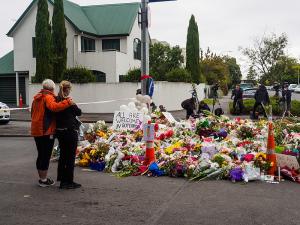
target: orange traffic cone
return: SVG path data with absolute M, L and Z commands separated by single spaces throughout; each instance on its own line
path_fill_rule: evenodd
M 19 107 L 22 108 L 23 107 L 23 103 L 22 94 L 20 94 L 19 99 Z
M 146 148 L 144 164 L 145 165 L 149 166 L 150 164 L 156 160 L 155 157 L 155 156 L 154 139 L 150 139 L 152 140 L 147 140 L 146 143 Z M 148 127 L 146 130 L 146 134 L 143 135 L 148 135 L 150 134 L 150 130 L 149 126 Z M 151 121 L 148 121 L 148 125 L 149 125 L 151 125 Z M 153 138 L 155 136 L 155 132 L 154 130 L 154 134 Z
M 275 175 L 276 167 L 276 162 L 275 147 L 275 143 L 273 122 L 270 119 L 268 126 L 268 131 L 267 148 L 267 161 L 271 163 L 271 166 L 268 172 L 269 175 Z

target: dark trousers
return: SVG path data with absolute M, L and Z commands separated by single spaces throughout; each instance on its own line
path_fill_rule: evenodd
M 190 116 L 194 115 L 194 111 L 191 109 L 186 109 L 186 119 L 189 119 Z
M 233 103 L 233 107 L 234 113 L 237 113 L 238 114 L 242 113 L 243 109 L 243 104 L 242 100 L 238 99 L 236 100 L 234 100 Z M 239 112 L 237 112 L 236 108 L 237 104 L 239 108 Z
M 267 117 L 265 110 L 262 103 L 260 102 L 255 102 L 253 109 L 253 118 L 256 118 L 256 115 L 255 114 L 258 107 L 261 106 L 261 107 L 263 111 L 264 117 Z
M 78 138 L 78 132 L 74 130 L 67 130 L 63 131 L 57 131 L 57 137 L 59 142 L 60 154 L 60 155 L 58 163 L 57 180 L 62 182 L 65 183 L 72 183 L 74 178 L 74 173 L 75 159 L 77 146 Z
M 34 137 L 38 153 L 38 156 L 36 162 L 36 166 L 37 170 L 41 170 L 44 171 L 48 170 L 51 156 L 54 144 L 54 138 L 49 135 L 47 136 Z

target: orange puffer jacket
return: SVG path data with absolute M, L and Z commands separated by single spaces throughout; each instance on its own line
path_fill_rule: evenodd
M 55 116 L 53 112 L 58 112 L 63 110 L 67 108 L 71 105 L 71 103 L 70 99 L 67 99 L 58 103 L 56 102 L 54 93 L 50 91 L 42 89 L 38 94 L 34 96 L 34 99 L 32 103 L 31 114 L 31 135 L 35 137 L 43 136 L 48 135 L 53 135 L 55 131 L 56 127 L 56 123 Z

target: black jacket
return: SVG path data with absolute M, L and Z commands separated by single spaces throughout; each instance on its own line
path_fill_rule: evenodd
M 235 101 L 240 100 L 244 99 L 243 98 L 243 90 L 242 89 L 236 90 L 238 89 L 234 89 L 232 92 L 231 100 L 233 96 Z
M 195 108 L 195 100 L 192 98 L 184 100 L 181 104 L 182 108 L 184 108 L 186 110 L 194 110 Z
M 264 85 L 261 85 L 257 91 L 256 92 L 254 97 L 257 103 L 269 104 L 270 102 L 269 96 L 266 88 Z
M 281 99 L 285 102 L 286 100 L 287 103 L 291 103 L 291 98 L 292 94 L 291 90 L 283 90 L 282 93 L 282 98 L 284 99 Z
M 56 114 L 56 125 L 57 129 L 64 129 L 75 130 L 79 130 L 80 124 L 81 123 L 77 120 L 76 116 L 81 116 L 81 109 L 79 109 L 77 105 L 71 105 L 70 107 Z

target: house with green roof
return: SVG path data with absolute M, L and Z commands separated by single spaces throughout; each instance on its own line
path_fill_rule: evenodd
M 99 5 L 81 6 L 70 1 L 64 0 L 65 21 L 67 33 L 67 67 L 83 66 L 91 70 L 106 82 L 111 83 L 119 82 L 119 76 L 126 74 L 129 69 L 140 67 L 141 62 L 140 45 L 141 30 L 139 24 L 139 19 L 140 3 L 130 3 Z M 35 74 L 36 68 L 36 64 L 34 48 L 35 42 L 35 29 L 38 0 L 33 0 L 31 3 L 7 34 L 8 36 L 13 38 L 14 50 L 0 59 L 0 91 L 0 101 L 6 101 L 10 103 L 21 93 L 24 99 L 28 98 L 28 85 Z M 53 0 L 48 0 L 48 6 L 51 20 L 53 13 Z M 2 93 L 7 92 L 7 86 L 15 88 L 8 97 L 4 98 Z M 25 88 L 21 90 L 20 86 Z

